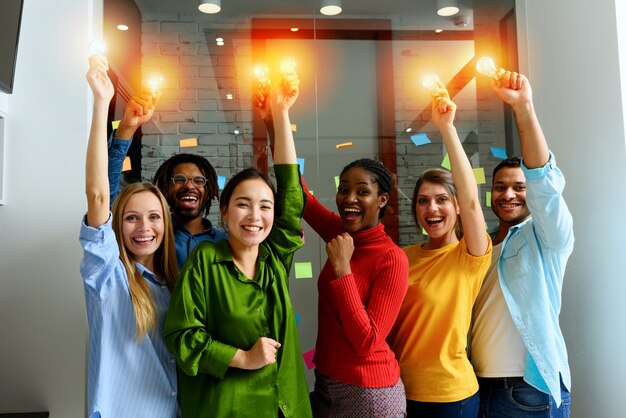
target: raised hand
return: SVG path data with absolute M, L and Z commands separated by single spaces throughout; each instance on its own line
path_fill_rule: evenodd
M 532 102 L 532 92 L 529 81 L 524 75 L 514 72 L 505 70 L 501 68 L 493 78 L 493 90 L 504 102 L 512 106 L 520 104 Z
M 328 257 L 328 259 L 332 267 L 336 277 L 341 277 L 351 273 L 350 261 L 354 250 L 354 245 L 352 237 L 346 232 L 345 232 L 330 240 L 326 245 L 326 250 Z
M 438 80 L 437 82 L 437 86 L 432 92 L 432 119 L 434 123 L 440 131 L 445 127 L 453 125 L 456 109 L 456 104 L 451 100 L 448 92 L 443 83 Z
M 126 139 L 131 139 L 136 130 L 151 119 L 154 113 L 157 104 L 161 96 L 161 92 L 157 91 L 155 96 L 149 90 L 143 89 L 138 95 L 134 95 L 128 103 L 125 110 L 124 115 L 116 133 L 116 137 Z
M 300 82 L 297 74 L 295 70 L 291 69 L 283 74 L 280 82 L 278 86 L 272 89 L 271 98 L 272 112 L 283 111 L 288 111 L 295 102 L 299 94 L 299 84 Z
M 86 78 L 96 101 L 104 101 L 109 102 L 113 96 L 114 92 L 114 88 L 110 79 L 108 76 L 107 72 L 109 68 L 108 64 L 108 60 L 106 56 L 99 54 L 89 57 L 89 69 L 86 75 Z

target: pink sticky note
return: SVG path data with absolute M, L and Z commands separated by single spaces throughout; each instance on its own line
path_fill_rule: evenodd
M 315 349 L 313 349 L 307 352 L 302 355 L 307 367 L 307 369 L 311 369 L 315 367 L 315 366 L 313 362 L 313 358 L 315 353 Z

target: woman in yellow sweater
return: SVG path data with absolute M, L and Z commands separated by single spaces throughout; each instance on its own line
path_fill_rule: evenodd
M 443 169 L 426 170 L 419 178 L 413 193 L 412 210 L 414 219 L 429 235 L 428 242 L 403 248 L 409 259 L 409 288 L 390 338 L 391 345 L 400 364 L 402 380 L 406 388 L 408 417 L 446 418 L 451 417 L 475 418 L 479 410 L 478 384 L 466 352 L 473 303 L 478 294 L 491 257 L 491 241 L 485 229 L 485 222 L 472 169 L 453 124 L 456 108 L 443 84 L 439 83 L 433 95 L 432 106 L 433 121 L 439 129 L 448 152 L 452 173 Z M 460 221 L 463 225 L 461 234 Z

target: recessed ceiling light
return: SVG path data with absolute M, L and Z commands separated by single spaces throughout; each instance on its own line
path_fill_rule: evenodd
M 320 12 L 325 15 L 331 16 L 339 14 L 342 12 L 341 0 L 322 0 L 321 5 Z
M 291 27 L 293 28 L 289 29 L 293 32 L 295 32 L 299 31 L 299 28 L 295 27 Z
M 239 135 L 240 133 L 241 132 L 237 129 L 235 129 L 233 133 L 236 135 Z
M 437 29 L 436 28 L 435 33 L 442 33 L 443 31 L 443 29 Z
M 216 37 L 216 39 L 215 39 L 217 43 L 224 42 L 224 39 L 221 37 Z
M 412 128 L 410 127 L 409 127 L 405 129 L 405 132 L 408 133 L 412 132 Z
M 199 0 L 198 4 L 198 8 L 201 12 L 209 14 L 213 14 L 218 13 L 221 9 L 221 0 Z
M 123 24 L 119 24 L 118 26 L 117 24 L 117 29 L 121 31 L 126 31 L 130 28 L 127 25 Z
M 437 14 L 440 16 L 452 16 L 458 13 L 459 11 L 457 0 L 437 0 Z
M 233 99 L 233 95 L 229 93 L 227 95 L 226 93 L 226 97 L 228 100 L 232 100 Z

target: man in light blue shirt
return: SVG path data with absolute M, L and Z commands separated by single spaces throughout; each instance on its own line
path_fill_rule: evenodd
M 492 209 L 501 222 L 493 238 L 494 258 L 475 306 L 472 334 L 472 360 L 480 384 L 481 418 L 569 417 L 571 379 L 566 348 L 559 324 L 563 278 L 567 261 L 573 249 L 574 242 L 572 217 L 562 196 L 565 181 L 548 146 L 534 110 L 531 87 L 525 76 L 500 69 L 494 78 L 494 91 L 514 112 L 520 136 L 522 159 L 512 158 L 505 160 L 494 169 L 491 200 Z
M 175 243 L 178 268 L 181 269 L 188 255 L 198 243 L 203 241 L 218 242 L 226 238 L 226 234 L 205 218 L 209 213 L 212 201 L 219 195 L 216 171 L 206 158 L 192 154 L 177 154 L 167 160 L 158 168 L 153 181 L 164 195 L 172 213 Z M 154 112 L 158 98 L 147 90 L 132 97 L 125 109 L 123 118 L 108 144 L 109 176 L 111 199 L 112 204 L 120 189 L 120 178 L 124 160 L 137 129 L 150 120 Z

